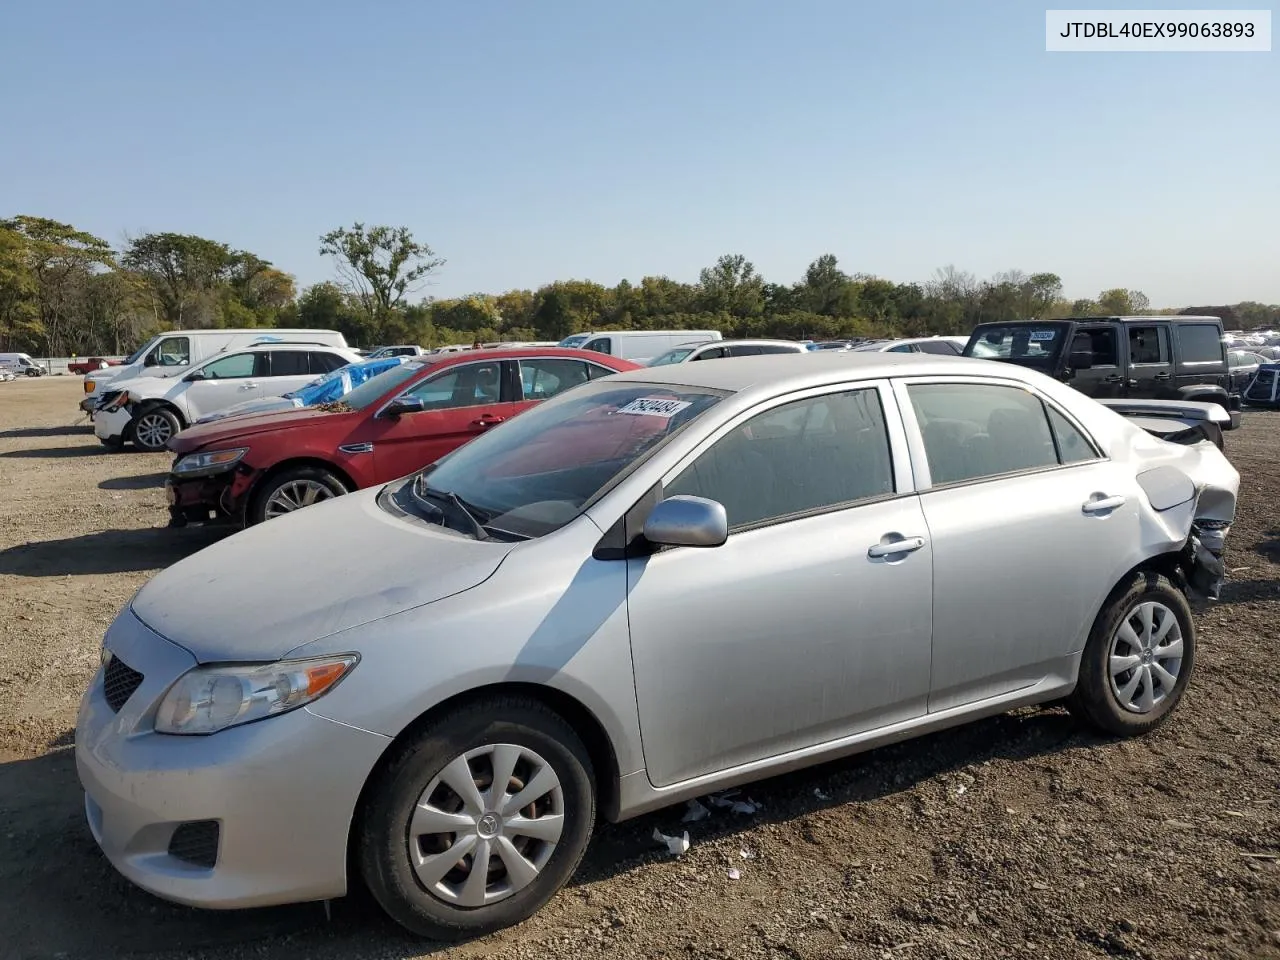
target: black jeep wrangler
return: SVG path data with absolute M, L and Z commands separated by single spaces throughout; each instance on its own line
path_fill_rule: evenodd
M 1242 399 L 1231 381 L 1221 319 L 1215 317 L 1159 316 L 1151 317 L 1089 317 L 976 325 L 964 350 L 963 356 L 1017 363 L 1062 380 L 1094 399 L 1164 400 L 1218 403 L 1230 416 L 1229 430 L 1240 426 Z

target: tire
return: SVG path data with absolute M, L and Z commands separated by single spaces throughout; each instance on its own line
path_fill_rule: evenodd
M 246 526 L 257 524 L 298 508 L 346 494 L 350 491 L 335 474 L 323 468 L 314 466 L 299 466 L 268 476 L 254 495 L 246 512 Z M 297 506 L 287 510 L 283 509 L 282 499 L 300 501 Z
M 134 447 L 146 452 L 161 452 L 165 450 L 168 441 L 183 428 L 178 416 L 169 408 L 162 406 L 151 406 L 141 410 L 130 423 L 129 431 Z
M 1078 720 L 1104 733 L 1125 738 L 1144 734 L 1161 725 L 1179 702 L 1194 670 L 1196 641 L 1194 620 L 1186 598 L 1165 575 L 1143 570 L 1113 591 L 1098 617 L 1083 652 L 1077 686 L 1065 703 Z M 1152 610 L 1152 628 L 1144 628 L 1143 608 Z M 1132 667 L 1112 673 L 1113 653 L 1117 668 L 1132 662 Z M 1119 635 L 1127 623 L 1133 643 Z M 1146 639 L 1159 640 L 1144 651 Z M 1169 656 L 1175 649 L 1180 650 L 1180 657 Z M 1181 645 L 1175 648 L 1174 636 Z M 1175 682 L 1166 685 L 1171 675 Z
M 368 891 L 390 917 L 414 934 L 441 941 L 457 941 L 486 935 L 525 920 L 549 901 L 574 873 L 588 845 L 595 823 L 594 771 L 585 746 L 564 719 L 534 699 L 495 697 L 469 704 L 434 721 L 398 748 L 370 783 L 356 832 L 356 857 Z M 491 810 L 503 808 L 487 790 L 480 792 L 471 808 L 438 784 L 461 764 L 464 778 L 470 773 L 479 790 L 486 775 L 493 780 L 493 759 L 520 756 L 503 795 L 510 799 L 523 783 L 534 789 L 535 770 L 550 770 L 556 786 L 550 792 L 530 798 L 539 807 L 523 806 L 518 813 L 543 818 L 560 812 L 562 829 L 553 841 L 535 839 L 511 829 L 510 820 L 499 825 Z M 461 808 L 466 833 L 413 835 L 411 827 L 426 802 Z M 486 849 L 482 835 L 497 828 L 483 894 L 500 898 L 483 905 L 465 905 L 468 896 L 474 903 L 478 887 L 468 892 L 465 882 L 476 855 L 452 846 L 473 837 L 471 850 Z M 521 862 L 522 877 L 511 877 L 507 862 Z M 510 861 L 513 844 L 521 845 L 520 861 Z M 468 809 L 491 811 L 481 818 L 467 814 Z M 433 879 L 443 863 L 447 871 L 438 883 Z M 434 850 L 449 850 L 438 863 Z M 535 776 L 546 785 L 546 772 Z M 462 903 L 448 898 L 451 890 Z

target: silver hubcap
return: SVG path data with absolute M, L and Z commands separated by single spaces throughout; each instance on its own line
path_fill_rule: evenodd
M 504 900 L 530 884 L 550 860 L 565 825 L 563 787 L 551 766 L 535 751 L 508 743 L 482 746 L 454 759 L 435 777 L 419 797 L 407 830 L 410 862 L 423 887 L 438 898 L 455 906 L 477 908 Z
M 273 493 L 266 504 L 266 518 L 270 519 L 336 496 L 334 492 L 321 483 L 311 480 L 296 480 L 284 484 Z
M 151 448 L 162 448 L 172 436 L 173 432 L 171 424 L 166 418 L 158 414 L 147 414 L 140 418 L 135 425 L 134 432 L 135 439 L 142 445 Z
M 1179 623 L 1173 611 L 1159 602 L 1145 602 L 1132 609 L 1114 635 L 1110 646 L 1109 665 L 1111 688 L 1117 700 L 1124 709 L 1141 714 L 1150 713 L 1174 691 L 1182 664 L 1184 642 Z

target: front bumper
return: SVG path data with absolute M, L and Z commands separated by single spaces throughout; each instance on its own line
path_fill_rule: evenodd
M 256 470 L 241 463 L 226 472 L 205 477 L 180 477 L 171 473 L 166 480 L 165 488 L 172 526 L 184 526 L 190 523 L 229 522 L 242 523 L 248 498 L 258 474 Z
M 208 736 L 170 736 L 152 731 L 155 706 L 171 684 L 197 661 L 186 651 L 149 630 L 128 610 L 109 629 L 106 644 L 116 657 L 144 676 L 139 686 L 116 713 L 106 701 L 100 669 L 83 697 L 77 725 L 75 754 L 90 830 L 106 857 L 123 876 L 145 890 L 171 901 L 207 908 L 239 908 L 330 898 L 346 894 L 347 837 L 360 790 L 390 739 L 314 715 L 304 708 Z M 213 856 L 199 864 L 169 852 L 181 825 L 195 822 L 217 824 Z
M 134 415 L 125 407 L 121 407 L 115 410 L 96 410 L 92 417 L 95 435 L 99 438 L 105 440 L 123 440 L 128 438 L 128 430 Z

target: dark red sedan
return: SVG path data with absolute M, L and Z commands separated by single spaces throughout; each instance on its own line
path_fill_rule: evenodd
M 166 486 L 173 526 L 221 519 L 250 525 L 341 494 L 403 477 L 438 459 L 485 430 L 577 384 L 637 367 L 635 363 L 600 353 L 564 348 L 508 349 L 463 351 L 414 359 L 385 372 L 355 388 L 336 404 L 224 419 L 183 429 L 167 446 L 176 455 Z

